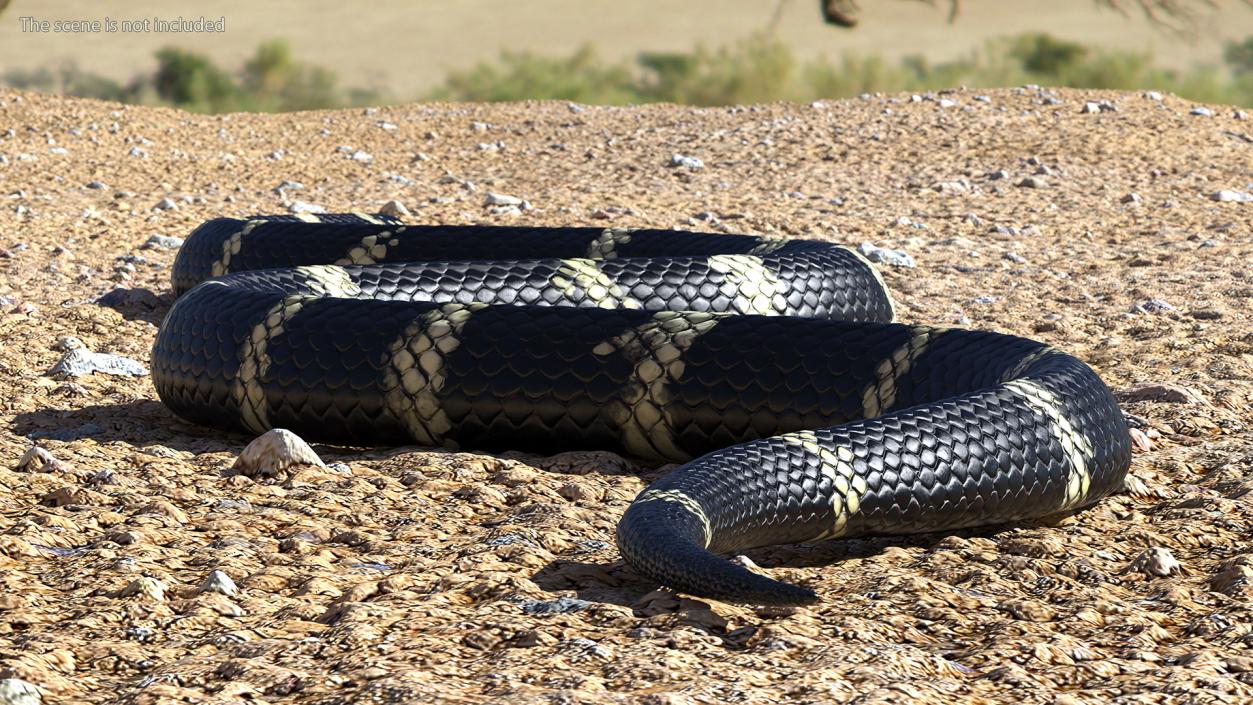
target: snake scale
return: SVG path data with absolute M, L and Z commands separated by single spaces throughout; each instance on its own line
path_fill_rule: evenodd
M 858 252 L 827 242 L 643 229 L 404 225 L 386 216 L 348 214 L 211 219 L 186 239 L 172 270 L 177 300 L 160 328 L 152 354 L 153 382 L 163 402 L 185 420 L 253 434 L 281 426 L 315 441 L 352 445 L 406 444 L 540 452 L 604 448 L 651 460 L 684 463 L 637 495 L 617 526 L 621 557 L 638 573 L 688 594 L 755 604 L 800 604 L 816 600 L 813 590 L 773 580 L 719 555 L 755 547 L 875 533 L 916 533 L 1009 522 L 1077 510 L 1119 488 L 1131 459 L 1125 419 L 1100 377 L 1079 360 L 1042 343 L 1003 334 L 897 324 L 884 280 Z

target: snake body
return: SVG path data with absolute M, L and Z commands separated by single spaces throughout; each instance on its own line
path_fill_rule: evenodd
M 163 403 L 189 421 L 249 433 L 282 426 L 312 440 L 352 445 L 405 444 L 544 452 L 602 448 L 682 465 L 640 493 L 619 522 L 616 542 L 625 561 L 643 575 L 688 594 L 759 604 L 798 604 L 817 599 L 811 590 L 766 578 L 718 555 L 749 548 L 874 533 L 915 533 L 1014 521 L 1076 510 L 1119 488 L 1131 457 L 1125 418 L 1101 379 L 1080 360 L 1041 343 L 1005 334 L 894 324 L 891 298 L 877 271 L 854 250 L 824 242 L 657 230 L 403 225 L 380 215 L 326 215 L 210 220 L 188 237 L 173 266 L 176 301 L 158 333 L 152 355 L 152 378 Z

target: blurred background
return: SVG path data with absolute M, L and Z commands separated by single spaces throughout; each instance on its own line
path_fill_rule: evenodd
M 946 0 L 749 0 L 524 0 L 269 0 L 0 0 L 0 73 L 0 83 L 14 87 L 213 112 L 243 110 L 274 111 L 413 101 L 555 99 L 615 104 L 663 101 L 705 105 L 846 97 L 865 92 L 1036 84 L 1168 91 L 1201 101 L 1253 106 L 1253 4 L 1245 0 L 962 0 L 956 9 Z M 137 23 L 182 20 L 224 21 L 224 31 L 160 31 Z M 119 22 L 114 31 L 55 31 L 57 21 L 106 21 Z M 35 31 L 25 17 L 49 23 L 49 31 Z

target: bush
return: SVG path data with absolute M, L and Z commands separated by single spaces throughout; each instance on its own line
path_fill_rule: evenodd
M 960 59 L 935 64 L 918 55 L 892 63 L 879 56 L 846 54 L 835 62 L 824 57 L 802 63 L 779 38 L 762 33 L 716 49 L 700 46 L 689 52 L 645 52 L 630 61 L 604 61 L 589 44 L 564 57 L 548 57 L 526 52 L 503 52 L 497 61 L 450 73 L 441 86 L 425 95 L 424 99 L 468 101 L 555 99 L 604 104 L 659 102 L 705 105 L 847 97 L 874 91 L 926 91 L 959 85 L 992 87 L 1030 83 L 1084 88 L 1164 90 L 1205 102 L 1253 105 L 1253 37 L 1226 45 L 1224 56 L 1229 72 L 1206 66 L 1181 73 L 1156 67 L 1149 53 L 1095 49 L 1037 32 L 996 40 Z M 66 64 L 58 68 L 5 72 L 0 81 L 10 86 L 128 102 L 168 104 L 194 111 L 217 112 L 230 110 L 283 111 L 382 103 L 387 96 L 376 89 L 340 89 L 333 71 L 296 61 L 285 41 L 264 42 L 237 74 L 221 69 L 205 56 L 169 47 L 158 52 L 156 71 L 124 85 Z

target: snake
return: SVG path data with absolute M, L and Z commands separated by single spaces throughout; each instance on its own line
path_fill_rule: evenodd
M 355 447 L 392 445 L 544 453 L 602 450 L 674 467 L 635 496 L 616 525 L 616 545 L 625 564 L 644 579 L 695 597 L 758 605 L 804 605 L 819 600 L 814 589 L 769 577 L 737 557 L 746 549 L 860 536 L 940 532 L 1071 514 L 1122 488 L 1132 452 L 1127 423 L 1108 388 L 1088 364 L 1045 343 L 997 332 L 899 323 L 886 280 L 858 249 L 815 239 L 638 228 L 407 224 L 383 214 L 218 217 L 196 227 L 181 247 L 170 272 L 176 299 L 158 330 L 151 356 L 152 381 L 160 399 L 176 415 L 193 423 L 246 434 L 282 427 L 311 441 Z

